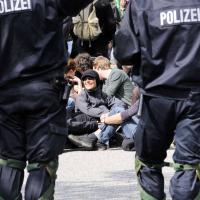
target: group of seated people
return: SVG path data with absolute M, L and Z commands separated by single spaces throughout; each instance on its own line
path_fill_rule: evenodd
M 111 67 L 109 59 L 103 56 L 99 56 L 93 59 L 88 53 L 81 53 L 73 60 L 69 60 L 65 68 L 64 76 L 71 88 L 69 98 L 66 106 L 68 133 L 68 140 L 75 146 L 88 150 L 104 150 L 108 149 L 113 137 L 120 134 L 122 141 L 122 148 L 125 150 L 134 150 L 134 135 L 138 121 L 137 115 L 139 94 L 139 88 L 132 81 L 128 75 L 128 70 L 132 68 L 129 66 L 124 66 L 125 70 L 115 67 Z

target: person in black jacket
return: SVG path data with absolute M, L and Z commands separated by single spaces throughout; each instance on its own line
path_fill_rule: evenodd
M 62 153 L 67 132 L 65 120 L 65 101 L 62 100 L 64 86 L 63 81 L 63 73 L 65 61 L 64 40 L 62 30 L 62 21 L 67 16 L 74 16 L 92 0 L 26 0 L 20 1 L 10 0 L 8 1 L 0 1 L 0 61 L 1 65 L 0 70 L 0 172 L 0 199 L 5 200 L 21 200 L 22 196 L 20 191 L 22 186 L 26 164 L 28 162 L 27 168 L 29 173 L 25 189 L 25 200 L 36 200 L 40 199 L 53 200 L 56 175 L 58 164 L 58 155 Z
M 125 109 L 126 107 L 125 103 L 118 99 L 105 94 L 101 89 L 100 84 L 100 79 L 98 74 L 96 71 L 89 69 L 84 72 L 81 78 L 83 82 L 84 90 L 77 96 L 76 101 L 76 105 L 79 110 L 88 117 L 86 119 L 94 119 L 98 122 L 100 122 L 100 118 L 104 115 L 110 115 L 118 112 Z M 111 125 L 99 124 L 98 129 L 93 131 L 93 133 L 89 132 L 85 129 L 83 133 L 90 133 L 89 135 L 85 134 L 80 136 L 69 135 L 68 137 L 70 141 L 79 147 L 83 147 L 88 150 L 92 150 L 95 149 L 96 143 L 102 150 L 106 150 L 109 145 L 109 140 L 115 133 L 117 126 Z M 82 124 L 82 128 L 84 128 L 85 123 L 84 120 Z M 98 144 L 97 142 L 98 139 Z
M 101 55 L 107 57 L 108 57 L 108 45 L 110 41 L 112 41 L 116 28 L 116 23 L 113 10 L 109 1 L 110 0 L 97 0 L 94 4 L 96 11 L 97 18 L 99 19 L 99 23 L 102 33 L 94 40 L 93 41 L 85 40 L 84 41 L 80 38 L 79 38 L 72 33 L 73 42 L 73 46 L 71 56 L 73 59 L 77 54 L 85 52 L 89 53 L 92 57 L 96 57 Z
M 142 94 L 140 99 L 139 112 L 141 116 L 135 136 L 136 161 L 135 166 L 140 187 L 141 197 L 144 200 L 150 199 L 160 200 L 165 199 L 164 186 L 164 178 L 162 174 L 162 167 L 171 165 L 175 168 L 175 173 L 170 182 L 170 192 L 173 200 L 195 200 L 200 199 L 200 94 L 200 60 L 197 58 L 200 53 L 200 2 L 195 0 L 187 1 L 188 0 L 161 1 L 151 0 L 147 1 L 143 0 L 135 0 L 130 2 L 125 13 L 120 29 L 116 32 L 115 39 L 115 49 L 114 53 L 115 57 L 120 63 L 125 65 L 136 64 L 140 69 L 140 74 L 142 81 L 140 86 Z M 176 147 L 173 157 L 175 164 L 165 163 L 166 153 L 174 138 L 175 139 Z

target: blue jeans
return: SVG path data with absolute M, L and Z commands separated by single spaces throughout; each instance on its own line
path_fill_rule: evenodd
M 70 96 L 67 102 L 66 109 L 66 120 L 70 119 L 72 116 L 72 112 L 74 111 L 75 107 L 75 100 L 72 98 Z
M 114 135 L 116 130 L 118 126 L 119 125 L 106 125 L 104 124 L 101 128 L 101 133 L 99 138 L 98 138 L 100 143 L 102 143 L 108 145 L 109 145 L 109 139 Z
M 115 133 L 118 126 L 119 125 L 111 125 L 101 124 L 99 127 L 100 130 L 101 128 L 101 133 L 99 137 L 98 136 L 99 142 L 104 144 L 109 145 L 109 140 Z M 109 116 L 111 116 L 117 113 L 121 112 L 125 110 L 125 108 L 116 106 L 115 107 L 114 106 L 110 112 L 109 111 Z
M 72 98 L 70 96 L 67 102 L 66 109 L 71 109 L 72 111 L 75 107 L 75 100 Z
M 133 117 L 129 120 L 123 123 L 122 122 L 121 128 L 122 126 L 123 135 L 124 133 L 125 138 L 132 139 L 134 138 L 134 135 L 136 131 L 137 126 L 139 119 L 135 116 L 131 116 Z

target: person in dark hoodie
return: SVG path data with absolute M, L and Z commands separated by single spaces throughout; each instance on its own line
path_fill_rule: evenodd
M 89 116 L 94 118 L 99 122 L 102 115 L 108 114 L 114 114 L 115 112 L 119 112 L 125 109 L 126 105 L 120 100 L 114 97 L 109 96 L 102 92 L 100 85 L 100 80 L 99 76 L 97 72 L 93 70 L 88 70 L 83 73 L 83 74 L 81 78 L 83 82 L 84 89 L 79 95 L 76 99 L 76 105 L 79 110 Z M 89 149 L 93 149 L 98 139 L 98 144 L 100 148 L 105 149 L 108 147 L 109 140 L 114 134 L 117 127 L 117 126 L 113 125 L 109 125 L 101 124 L 96 132 L 89 135 L 85 135 L 81 137 L 75 136 L 69 136 L 69 140 L 70 139 L 77 145 L 81 147 L 85 147 Z
M 67 130 L 65 120 L 65 102 L 62 97 L 63 95 L 64 81 L 63 73 L 66 56 L 62 28 L 62 22 L 65 17 L 78 15 L 79 11 L 88 5 L 92 0 L 24 0 L 22 1 L 11 0 L 7 1 L 0 1 L 0 86 L 0 200 L 22 200 L 21 190 L 24 178 L 24 171 L 27 162 L 29 175 L 26 183 L 24 199 L 29 200 L 53 200 L 56 176 L 56 172 L 58 167 L 58 157 L 63 151 Z
M 65 76 L 67 80 L 72 86 L 72 88 L 70 92 L 70 96 L 68 100 L 66 121 L 67 123 L 68 130 L 68 134 L 77 135 L 81 135 L 84 133 L 89 133 L 93 132 L 98 129 L 98 123 L 96 119 L 85 114 L 80 112 L 76 112 L 75 101 L 76 98 L 82 90 L 82 84 L 81 77 L 83 72 L 90 68 L 92 68 L 92 60 L 89 54 L 87 53 L 83 53 L 78 55 L 75 59 L 75 60 L 70 59 L 70 63 L 69 61 L 67 66 L 66 64 L 65 72 Z

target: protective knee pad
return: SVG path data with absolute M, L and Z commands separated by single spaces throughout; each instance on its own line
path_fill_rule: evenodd
M 56 159 L 46 164 L 36 163 L 29 164 L 28 168 L 29 174 L 25 189 L 25 200 L 53 200 L 54 198 L 54 190 L 55 186 L 56 174 L 58 166 L 58 160 Z
M 174 164 L 176 172 L 175 173 L 171 180 L 170 185 L 170 193 L 173 199 L 176 200 L 183 199 L 181 200 L 186 200 L 190 199 L 195 200 L 199 200 L 200 198 L 200 181 L 198 173 L 198 166 L 194 166 L 185 164 L 185 165 L 175 163 L 177 164 Z
M 139 159 L 136 155 L 135 162 L 135 168 L 140 191 L 140 195 L 142 200 L 165 200 L 166 198 L 164 191 L 164 178 L 161 171 L 162 165 L 158 165 L 147 163 L 145 163 L 139 160 Z
M 25 162 L 24 164 L 23 162 L 10 159 L 6 160 L 0 159 L 0 200 L 22 200 L 21 189 L 23 183 L 24 173 Z

